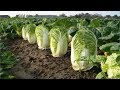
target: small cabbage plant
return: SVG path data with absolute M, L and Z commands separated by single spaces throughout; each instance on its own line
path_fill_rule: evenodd
M 101 66 L 102 72 L 98 73 L 98 76 L 97 74 L 96 79 L 120 79 L 120 54 L 114 53 L 111 54 L 111 55 L 106 58 L 106 60 L 101 62 Z

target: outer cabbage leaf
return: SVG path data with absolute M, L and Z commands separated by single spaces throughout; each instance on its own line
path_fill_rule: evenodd
M 96 18 L 94 19 L 92 19 L 90 23 L 90 26 L 96 28 L 96 27 L 100 27 L 101 26 L 101 22 L 100 19 Z
M 120 53 L 120 43 L 114 42 L 110 43 L 108 43 L 103 45 L 99 47 L 100 49 L 101 50 L 105 52 L 114 53 Z
M 99 72 L 101 73 L 98 73 L 95 79 L 108 79 L 107 75 L 103 72 Z
M 102 37 L 106 36 L 110 34 L 113 28 L 109 27 L 98 27 L 97 30 L 101 33 Z

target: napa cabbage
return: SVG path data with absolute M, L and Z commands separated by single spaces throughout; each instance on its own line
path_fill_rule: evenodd
M 29 43 L 32 44 L 36 43 L 36 38 L 35 31 L 36 25 L 34 24 L 29 24 L 25 27 L 26 31 L 26 37 Z
M 81 28 L 75 35 L 72 39 L 71 44 L 71 58 L 72 68 L 77 71 L 77 70 L 84 71 L 91 69 L 93 66 L 93 62 L 92 64 L 91 60 L 87 59 L 87 61 L 85 58 L 93 56 L 94 57 L 96 57 L 97 51 L 97 40 L 94 34 L 94 33 L 91 32 L 91 31 L 84 28 Z
M 120 54 L 114 53 L 113 53 L 109 56 L 108 56 L 104 62 L 102 60 L 101 65 L 101 69 L 103 70 L 99 73 L 98 74 L 96 77 L 96 79 L 102 79 L 100 78 L 111 79 L 120 79 Z M 101 73 L 102 73 L 102 74 L 101 75 Z M 102 76 L 102 77 L 101 78 L 101 76 Z
M 51 29 L 49 34 L 50 38 L 50 47 L 53 57 L 60 57 L 66 54 L 68 46 L 68 39 L 67 30 L 64 29 L 66 28 L 59 27 L 55 27 Z
M 26 33 L 26 26 L 23 26 L 22 29 L 22 36 L 24 40 L 27 40 Z
M 47 27 L 43 25 L 40 25 L 36 27 L 35 32 L 37 40 L 37 42 L 39 49 L 48 49 L 49 47 L 49 31 Z

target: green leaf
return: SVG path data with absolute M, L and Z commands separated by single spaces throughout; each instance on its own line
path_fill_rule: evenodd
M 0 74 L 0 78 L 3 79 L 15 79 L 15 76 L 13 76 L 7 73 L 3 72 L 1 73 Z
M 105 40 L 108 40 L 114 37 L 114 34 L 110 33 L 112 34 L 102 37 L 98 38 L 100 39 Z
M 116 42 L 111 42 L 113 43 L 108 43 L 103 45 L 99 47 L 99 49 L 105 52 L 110 52 L 110 48 L 113 46 L 119 44 Z
M 103 72 L 99 72 L 101 73 L 98 73 L 95 79 L 108 79 L 106 74 Z

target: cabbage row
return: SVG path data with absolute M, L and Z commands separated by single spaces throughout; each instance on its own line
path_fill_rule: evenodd
M 67 52 L 69 45 L 71 48 L 71 64 L 72 68 L 76 71 L 85 71 L 89 70 L 95 66 L 96 64 L 100 65 L 102 71 L 96 76 L 96 79 L 107 78 L 105 79 L 110 78 L 110 79 L 115 78 L 120 78 L 120 66 L 119 64 L 120 60 L 119 56 L 120 52 L 120 42 L 119 44 L 120 38 L 120 20 L 118 19 L 106 19 L 96 18 L 92 19 L 76 18 L 64 17 L 66 18 L 41 19 L 37 18 L 12 18 L 5 20 L 1 20 L 0 27 L 0 33 L 5 33 L 10 37 L 21 37 L 25 40 L 26 40 L 31 44 L 35 44 L 35 42 L 38 46 L 38 49 L 42 49 L 42 50 L 46 49 L 50 49 L 53 57 L 60 57 L 64 56 Z M 98 51 L 102 51 L 103 53 L 101 56 Z

